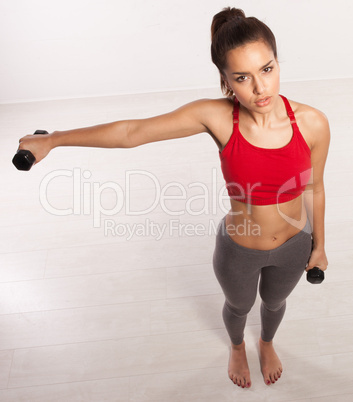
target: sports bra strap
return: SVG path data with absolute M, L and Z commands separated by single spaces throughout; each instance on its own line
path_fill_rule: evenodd
M 282 95 L 280 95 L 284 102 L 287 112 L 288 116 L 290 119 L 291 124 L 297 123 L 296 122 L 296 121 L 293 110 L 292 109 L 287 98 Z
M 233 116 L 233 122 L 234 124 L 238 124 L 239 122 L 239 102 L 236 97 L 235 99 L 234 97 L 234 101 Z

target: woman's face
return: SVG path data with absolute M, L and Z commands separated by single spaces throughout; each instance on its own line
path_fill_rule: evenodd
M 271 110 L 279 94 L 280 84 L 280 70 L 278 62 L 273 53 L 272 49 L 263 41 L 256 41 L 229 51 L 227 55 L 227 66 L 224 72 L 224 77 L 229 86 L 240 103 L 249 110 L 261 113 L 266 113 Z

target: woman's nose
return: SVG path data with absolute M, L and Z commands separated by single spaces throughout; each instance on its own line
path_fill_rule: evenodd
M 265 86 L 261 79 L 257 78 L 255 78 L 254 81 L 254 93 L 258 95 L 260 95 L 265 92 Z

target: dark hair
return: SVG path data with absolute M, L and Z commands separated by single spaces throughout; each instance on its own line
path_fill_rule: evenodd
M 227 65 L 227 61 L 226 57 L 228 51 L 243 45 L 261 40 L 265 42 L 273 51 L 275 58 L 277 58 L 277 50 L 276 41 L 274 35 L 268 26 L 254 17 L 246 17 L 242 9 L 227 7 L 213 17 L 211 28 L 211 55 L 213 63 L 217 66 L 221 76 L 221 88 L 223 93 L 228 97 L 232 95 L 232 91 L 228 89 L 223 78 L 223 71 Z

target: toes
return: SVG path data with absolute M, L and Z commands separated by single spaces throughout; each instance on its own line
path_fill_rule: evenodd
M 232 375 L 229 371 L 228 374 L 228 375 L 231 381 L 236 385 L 243 388 L 250 388 L 251 384 L 251 382 L 249 379 L 248 381 L 246 377 L 237 377 L 237 375 L 233 374 Z
M 239 386 L 238 381 L 239 381 L 236 375 L 233 375 L 231 379 L 232 379 L 232 381 L 234 384 Z
M 262 372 L 265 384 L 268 385 L 270 385 L 272 381 L 271 382 L 270 374 L 265 370 L 262 371 Z
M 265 384 L 267 385 L 274 384 L 281 376 L 283 371 L 282 367 L 280 367 L 273 372 L 267 372 L 269 371 L 265 370 L 262 371 Z
M 246 379 L 246 378 L 237 377 L 236 375 L 232 376 L 233 375 L 229 375 L 229 377 L 235 385 L 238 385 L 239 387 L 246 388 L 250 388 L 251 386 L 251 381 Z
M 276 382 L 281 376 L 282 370 L 283 369 L 279 368 L 275 375 L 275 378 Z
M 277 372 L 269 374 L 269 376 L 265 378 L 265 383 L 268 385 L 272 384 L 270 383 L 275 383 L 281 376 L 281 371 L 277 371 Z

